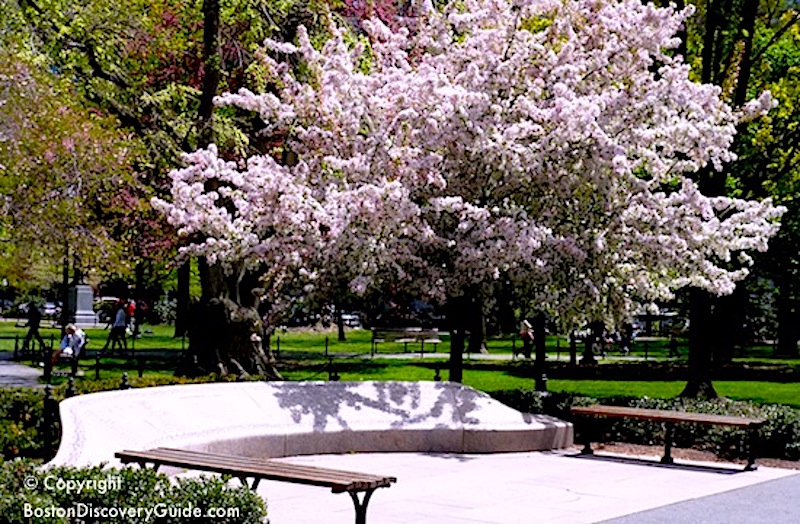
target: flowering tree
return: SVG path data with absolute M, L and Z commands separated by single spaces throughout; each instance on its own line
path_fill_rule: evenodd
M 364 24 L 370 44 L 351 46 L 344 30 L 332 29 L 333 37 L 318 51 L 301 28 L 296 44 L 267 41 L 263 61 L 273 80 L 269 91 L 259 94 L 244 90 L 218 97 L 218 103 L 260 113 L 268 132 L 285 137 L 293 162 L 280 162 L 270 155 L 225 162 L 213 146 L 187 156 L 187 168 L 173 172 L 173 202 L 155 201 L 171 223 L 198 240 L 188 249 L 233 268 L 263 268 L 269 292 L 280 297 L 287 277 L 301 274 L 311 284 L 347 274 L 354 291 L 362 292 L 389 279 L 445 300 L 450 306 L 468 302 L 501 276 L 529 286 L 538 305 L 570 327 L 589 321 L 615 322 L 628 316 L 638 304 L 670 298 L 675 289 L 693 285 L 719 294 L 728 293 L 747 272 L 748 250 L 765 250 L 782 210 L 769 203 L 703 196 L 688 175 L 709 164 L 718 169 L 734 156 L 729 150 L 738 120 L 766 111 L 772 103 L 767 94 L 737 113 L 721 101 L 719 88 L 689 81 L 689 67 L 669 52 L 679 43 L 673 36 L 688 13 L 641 4 L 640 0 L 468 0 L 437 10 L 424 1 L 409 10 L 405 28 L 393 31 L 377 19 Z M 459 380 L 464 313 L 451 306 L 453 344 L 451 379 Z M 299 76 L 271 55 L 296 55 L 304 64 Z

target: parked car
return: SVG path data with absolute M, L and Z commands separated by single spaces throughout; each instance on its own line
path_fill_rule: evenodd
M 345 312 L 341 314 L 341 316 L 343 322 L 346 326 L 354 328 L 359 328 L 362 326 L 360 317 L 358 314 Z
M 60 315 L 61 309 L 60 305 L 54 302 L 46 302 L 43 308 L 42 307 L 42 312 L 43 316 L 51 318 L 56 318 Z

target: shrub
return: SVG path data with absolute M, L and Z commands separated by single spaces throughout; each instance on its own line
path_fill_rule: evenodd
M 43 439 L 42 432 L 44 420 L 44 414 L 43 391 L 26 388 L 1 388 L 0 393 L 0 449 L 5 459 L 21 456 L 36 458 L 41 458 L 43 453 L 42 443 Z
M 656 409 L 674 410 L 767 419 L 761 430 L 759 455 L 790 460 L 800 460 L 800 410 L 780 405 L 761 405 L 756 403 L 721 399 L 710 401 L 683 399 L 661 399 L 622 397 L 603 398 L 604 404 Z M 746 432 L 736 428 L 690 424 L 679 424 L 675 426 L 673 443 L 678 447 L 693 447 L 710 451 L 727 458 L 747 458 Z M 570 394 L 558 393 L 545 395 L 529 390 L 505 390 L 492 393 L 495 398 L 513 408 L 523 412 L 548 414 L 565 420 L 574 421 L 568 408 L 600 403 L 597 399 Z M 599 438 L 605 440 L 649 445 L 663 443 L 663 427 L 658 423 L 629 419 L 610 419 L 597 425 Z M 581 427 L 580 423 L 575 430 L 579 432 Z
M 116 524 L 151 522 L 158 524 L 187 523 L 254 524 L 263 522 L 266 515 L 266 505 L 260 497 L 245 487 L 228 487 L 225 478 L 209 477 L 178 479 L 174 482 L 167 476 L 151 469 L 90 467 L 86 468 L 62 467 L 38 468 L 30 461 L 16 460 L 0 464 L 0 513 L 9 524 L 88 522 L 112 522 Z M 206 516 L 210 508 L 226 508 L 225 516 L 212 518 Z M 83 485 L 83 489 L 63 490 L 67 484 L 75 487 Z M 70 510 L 76 512 L 76 519 L 65 513 Z M 147 510 L 153 511 L 153 518 L 147 518 Z M 124 514 L 115 513 L 122 509 Z
M 216 380 L 214 376 L 195 378 L 190 378 L 171 376 L 160 376 L 144 377 L 130 376 L 128 380 L 131 388 L 151 387 L 169 385 L 209 382 Z M 79 380 L 75 382 L 75 389 L 77 394 L 83 394 L 104 391 L 111 391 L 120 389 L 121 381 L 119 377 L 96 380 Z M 60 399 L 64 397 L 68 384 L 65 382 L 54 388 L 54 396 Z

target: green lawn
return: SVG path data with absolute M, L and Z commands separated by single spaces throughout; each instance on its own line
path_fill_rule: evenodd
M 686 383 L 682 381 L 635 381 L 550 379 L 547 385 L 550 392 L 565 392 L 591 396 L 599 399 L 617 396 L 627 396 L 661 398 L 673 398 L 679 395 Z M 435 366 L 439 364 L 441 379 L 448 380 L 447 363 L 444 358 L 437 362 L 400 361 L 387 359 L 335 361 L 336 368 L 342 380 L 349 381 L 372 380 L 399 380 L 404 381 L 433 380 Z M 715 381 L 714 385 L 721 396 L 737 400 L 749 400 L 761 403 L 785 404 L 800 409 L 800 383 L 787 383 L 740 381 Z M 513 369 L 498 365 L 495 369 L 471 369 L 468 362 L 464 371 L 464 383 L 477 389 L 488 392 L 506 389 L 533 388 L 533 379 L 518 376 Z M 305 366 L 300 369 L 286 369 L 283 375 L 290 380 L 327 380 L 327 367 L 321 363 L 315 366 Z
M 182 338 L 173 338 L 174 326 L 160 325 L 154 326 L 146 325 L 142 329 L 141 337 L 129 342 L 136 349 L 172 349 L 181 350 Z M 0 321 L 0 351 L 13 351 L 16 337 L 20 345 L 28 330 L 24 327 L 18 327 L 13 320 Z M 104 345 L 109 335 L 109 330 L 102 325 L 97 327 L 84 329 L 89 340 L 89 350 L 99 349 Z M 49 346 L 51 341 L 57 346 L 60 339 L 60 328 L 52 327 L 52 321 L 42 321 L 40 333 L 45 341 Z M 20 324 L 24 324 L 23 320 Z
M 347 342 L 338 342 L 335 331 L 318 332 L 305 330 L 277 331 L 272 338 L 272 348 L 287 358 L 323 358 L 327 347 L 328 354 L 357 354 L 368 355 L 371 350 L 371 332 L 363 329 L 347 329 Z M 173 338 L 174 327 L 165 325 L 144 325 L 141 337 L 131 343 L 137 349 L 167 349 L 180 350 L 185 342 L 182 338 Z M 668 353 L 668 343 L 666 339 L 640 339 L 634 345 L 631 356 L 658 360 L 666 358 Z M 27 331 L 25 327 L 15 327 L 14 321 L 0 321 L 0 351 L 13 351 L 16 336 L 21 341 Z M 771 358 L 772 347 L 764 346 L 754 346 L 738 357 L 735 361 L 763 361 L 800 366 L 800 359 L 790 360 L 778 360 Z M 568 359 L 569 342 L 564 336 L 548 336 L 546 343 L 549 358 Z M 489 354 L 510 354 L 513 348 L 521 349 L 520 340 L 509 337 L 502 339 L 490 338 L 487 343 Z M 102 347 L 108 338 L 109 330 L 99 327 L 86 329 L 90 350 Z M 41 332 L 46 341 L 58 342 L 61 330 L 51 327 L 51 322 L 43 321 Z M 393 343 L 378 344 L 378 354 L 403 352 L 403 344 Z M 449 337 L 445 334 L 437 348 L 437 352 L 447 355 L 450 347 Z M 681 340 L 679 350 L 684 359 L 686 354 L 685 340 Z M 408 344 L 409 353 L 417 352 L 420 347 L 416 344 Z M 625 358 L 614 352 L 609 355 L 609 359 Z M 425 352 L 433 350 L 432 344 L 425 344 Z M 578 354 L 584 348 L 579 343 Z
M 435 367 L 439 367 L 442 380 L 448 380 L 447 357 L 450 341 L 445 335 L 438 349 L 441 359 L 421 361 L 413 357 L 419 346 L 409 345 L 409 360 L 381 359 L 381 353 L 402 352 L 402 344 L 391 343 L 381 344 L 376 358 L 370 360 L 371 334 L 368 330 L 347 330 L 347 342 L 338 342 L 335 331 L 324 332 L 300 331 L 280 332 L 273 336 L 272 347 L 280 356 L 283 375 L 289 380 L 328 380 L 326 352 L 334 361 L 342 380 L 394 380 L 413 381 L 434 379 Z M 601 398 L 624 395 L 641 397 L 672 398 L 681 392 L 686 383 L 679 381 L 650 381 L 572 380 L 550 379 L 547 388 L 554 392 L 570 392 Z M 800 383 L 753 382 L 749 381 L 719 381 L 714 383 L 720 395 L 739 400 L 784 404 L 800 408 Z M 464 383 L 484 391 L 533 387 L 533 379 L 518 376 L 521 364 L 511 365 L 507 362 L 473 362 L 465 355 Z M 130 342 L 136 350 L 181 350 L 184 340 L 173 337 L 173 326 L 143 326 L 142 337 Z M 125 371 L 132 375 L 137 373 L 135 361 L 117 358 L 102 358 L 100 378 L 119 378 Z M 26 331 L 25 327 L 15 327 L 13 322 L 0 322 L 0 350 L 13 351 L 15 335 L 21 341 Z M 643 358 L 646 348 L 648 358 L 659 360 L 665 358 L 667 351 L 666 340 L 652 340 L 635 348 L 634 354 Z M 563 337 L 548 337 L 547 344 L 550 358 L 566 359 L 568 343 Z M 87 329 L 90 351 L 101 348 L 108 336 L 109 331 L 99 327 Z M 171 363 L 155 360 L 147 363 L 145 376 L 168 376 L 172 374 Z M 800 365 L 798 361 L 768 359 L 770 347 L 753 348 L 751 360 Z M 515 342 L 495 339 L 489 341 L 489 352 L 493 354 L 510 353 Z M 59 330 L 43 326 L 42 333 L 46 340 L 58 340 Z M 95 376 L 93 363 L 85 362 L 86 375 L 81 380 L 92 380 Z M 605 360 L 619 362 L 623 358 L 611 357 Z M 433 348 L 426 345 L 426 352 Z
M 604 398 L 616 396 L 627 396 L 661 398 L 673 398 L 680 394 L 686 383 L 682 381 L 614 381 L 592 380 L 549 380 L 548 389 L 554 392 L 565 392 L 586 395 L 598 398 Z M 719 395 L 736 400 L 747 400 L 759 403 L 778 404 L 784 404 L 800 409 L 800 383 L 786 383 L 743 381 L 714 381 L 714 386 Z

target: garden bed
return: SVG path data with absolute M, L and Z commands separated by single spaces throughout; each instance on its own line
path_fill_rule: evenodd
M 645 445 L 620 442 L 606 442 L 593 446 L 598 450 L 609 453 L 634 456 L 660 458 L 663 453 L 663 445 Z M 747 459 L 724 459 L 709 451 L 685 448 L 672 448 L 671 453 L 674 458 L 691 461 L 702 462 L 721 462 L 745 465 Z M 787 469 L 800 470 L 800 461 L 793 461 L 767 457 L 757 459 L 757 464 L 760 466 Z M 578 451 L 582 450 L 582 445 L 575 444 L 571 447 Z

